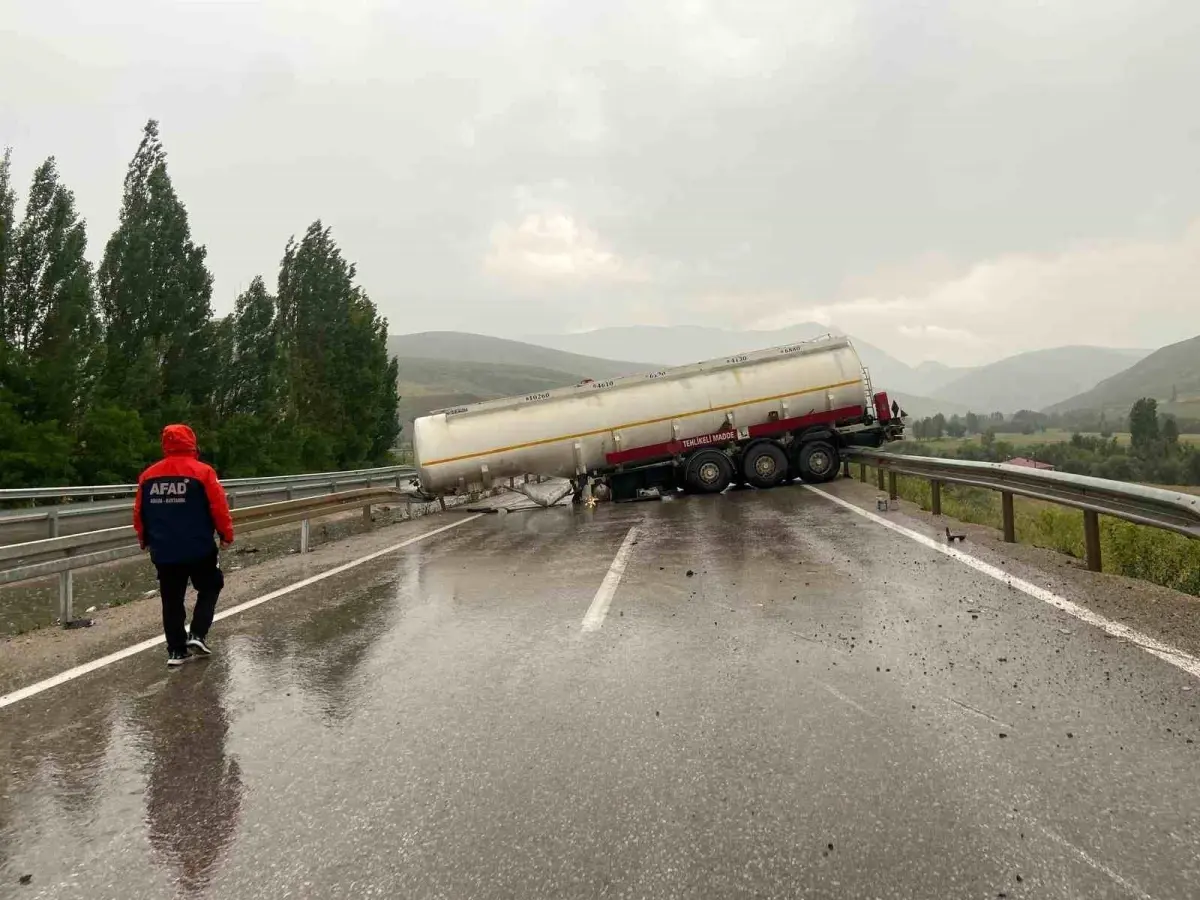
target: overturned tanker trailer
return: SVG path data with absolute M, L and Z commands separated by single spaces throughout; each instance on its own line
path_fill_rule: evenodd
M 902 435 L 903 415 L 884 393 L 873 393 L 869 378 L 848 338 L 830 337 L 668 369 L 436 411 L 415 421 L 413 434 L 420 490 L 429 497 L 487 488 L 503 479 L 530 474 L 570 478 L 577 496 L 592 485 L 619 501 L 673 492 L 718 493 L 735 483 L 768 489 L 793 478 L 820 483 L 837 477 L 842 449 L 849 446 L 877 447 Z

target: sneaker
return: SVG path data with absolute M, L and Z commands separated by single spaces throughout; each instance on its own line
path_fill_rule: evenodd
M 201 656 L 207 656 L 211 655 L 211 651 L 202 638 L 189 634 L 187 642 L 187 647 L 192 651 Z
M 188 661 L 188 655 L 186 651 L 169 651 L 167 662 L 168 667 L 174 668 L 182 665 Z

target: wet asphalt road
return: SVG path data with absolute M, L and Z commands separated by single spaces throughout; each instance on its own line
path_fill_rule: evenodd
M 488 516 L 365 567 L 218 624 L 219 656 L 169 674 L 154 650 L 0 711 L 0 897 L 126 898 L 435 897 L 1194 898 L 1200 892 L 1200 683 L 1154 657 L 796 487 L 674 502 Z M 584 633 L 580 624 L 631 526 L 639 530 L 602 628 Z

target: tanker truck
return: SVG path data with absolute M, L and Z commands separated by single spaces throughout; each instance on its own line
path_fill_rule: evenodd
M 869 377 L 848 337 L 829 337 L 608 380 L 588 380 L 573 386 L 435 411 L 414 421 L 413 436 L 420 493 L 431 497 L 490 488 L 501 480 L 530 474 L 571 479 L 577 498 L 591 486 L 616 502 L 665 495 L 670 492 L 719 493 L 736 484 L 769 489 L 794 478 L 817 484 L 838 477 L 841 451 L 850 446 L 876 447 L 902 436 L 904 413 L 882 392 L 873 394 Z

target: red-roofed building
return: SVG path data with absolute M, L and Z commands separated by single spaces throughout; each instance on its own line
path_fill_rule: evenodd
M 1005 464 L 1025 467 L 1043 470 L 1055 470 L 1055 466 L 1049 463 L 1039 461 L 1022 457 L 1015 457 L 1005 461 Z

